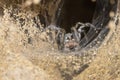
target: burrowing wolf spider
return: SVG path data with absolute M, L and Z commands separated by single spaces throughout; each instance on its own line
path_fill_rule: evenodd
M 58 46 L 59 51 L 60 50 L 67 51 L 76 51 L 80 49 L 80 45 L 79 44 L 82 38 L 82 33 L 87 40 L 89 40 L 87 38 L 87 34 L 85 28 L 89 28 L 89 30 L 92 28 L 97 31 L 98 30 L 101 28 L 97 28 L 93 25 L 89 23 L 84 23 L 86 24 L 79 22 L 75 24 L 75 26 L 71 28 L 71 33 L 66 33 L 64 29 L 61 28 L 54 25 L 49 25 L 46 29 L 50 30 L 49 31 L 49 32 L 48 36 L 49 35 L 51 39 L 51 42 L 54 42 L 52 43 L 56 42 Z

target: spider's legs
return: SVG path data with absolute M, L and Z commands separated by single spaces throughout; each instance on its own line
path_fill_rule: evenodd
M 94 26 L 94 25 L 90 23 L 85 23 L 87 24 L 83 24 L 87 27 L 94 28 L 96 30 L 101 30 L 103 28 L 98 28 Z
M 84 29 L 86 27 L 84 23 L 79 22 L 77 23 L 76 23 L 75 27 L 72 27 L 71 29 L 74 37 L 77 42 L 79 43 L 81 39 L 81 33 L 84 33 L 83 27 Z
M 82 35 L 82 32 L 84 36 L 87 41 L 88 41 L 87 34 L 85 30 L 85 28 L 93 26 L 91 27 L 95 28 L 92 24 L 88 23 L 85 24 L 81 23 L 83 25 L 79 26 L 78 31 L 79 35 Z
M 79 22 L 77 22 L 75 26 L 76 30 L 79 26 L 84 26 L 86 24 Z
M 87 41 L 88 41 L 87 35 L 84 29 L 83 28 L 87 27 L 85 26 L 80 26 L 78 29 L 78 33 L 81 37 L 82 33 L 83 33 L 83 34 Z
M 77 42 L 79 42 L 81 38 L 81 34 L 77 32 L 79 31 L 74 27 L 71 28 L 73 36 Z
M 64 29 L 61 29 L 57 31 L 56 38 L 57 43 L 59 51 L 60 49 L 61 51 L 64 47 L 64 41 L 65 33 L 66 33 Z
M 83 33 L 85 38 L 88 43 L 88 38 L 86 33 L 84 31 Z

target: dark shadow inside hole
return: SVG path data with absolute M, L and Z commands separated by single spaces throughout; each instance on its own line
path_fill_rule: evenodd
M 58 25 L 66 30 L 66 32 L 71 32 L 71 29 L 69 29 L 77 23 L 77 22 L 81 22 L 86 23 L 87 22 L 91 23 L 92 21 L 92 20 L 94 13 L 96 5 L 96 2 L 92 2 L 92 0 L 73 0 L 75 1 L 71 0 L 65 0 L 62 10 L 60 17 L 60 22 L 59 20 L 60 23 Z

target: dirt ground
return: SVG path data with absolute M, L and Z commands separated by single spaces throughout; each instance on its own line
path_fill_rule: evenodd
M 28 21 L 28 24 L 23 27 L 21 27 L 18 23 L 14 21 L 9 18 L 9 15 L 6 15 L 0 19 L 0 80 L 120 80 L 120 42 L 119 44 L 120 36 L 120 29 L 119 25 L 114 27 L 114 23 L 111 22 L 109 28 L 110 26 L 110 31 L 106 38 L 102 44 L 99 48 L 94 48 L 86 51 L 70 52 L 62 52 L 57 50 L 51 43 L 44 41 L 41 40 L 41 32 L 35 27 L 33 27 L 33 23 Z

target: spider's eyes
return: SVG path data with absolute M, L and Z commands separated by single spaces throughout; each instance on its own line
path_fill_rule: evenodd
M 82 32 L 81 27 L 80 29 L 79 27 L 78 32 Z
M 71 35 L 71 39 L 73 39 L 73 35 Z
M 69 40 L 71 38 L 67 37 L 66 36 L 66 40 Z
M 65 37 L 65 42 L 68 42 L 69 41 L 69 37 Z

